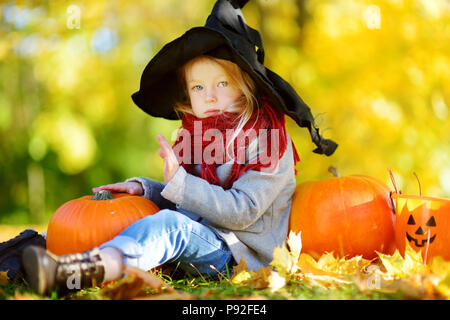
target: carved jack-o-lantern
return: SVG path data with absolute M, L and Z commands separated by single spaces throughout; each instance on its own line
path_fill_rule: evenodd
M 429 261 L 432 256 L 440 256 L 447 260 L 450 260 L 450 200 L 448 199 L 400 194 L 394 192 L 391 197 L 396 201 L 396 224 L 395 233 L 397 247 L 402 255 L 404 254 L 406 242 L 416 251 L 421 250 L 425 262 Z
M 436 237 L 435 233 L 432 237 L 431 234 L 433 233 L 431 228 L 430 228 L 425 232 L 423 228 L 419 224 L 418 229 L 412 213 L 410 215 L 407 224 L 413 228 L 413 232 L 417 227 L 417 229 L 414 233 L 415 237 L 411 236 L 412 232 L 408 233 L 406 230 L 406 236 L 407 240 L 417 247 L 421 248 L 425 246 L 425 244 L 432 244 Z M 425 226 L 429 227 L 436 227 L 436 224 L 434 216 L 430 216 L 432 217 L 426 222 Z

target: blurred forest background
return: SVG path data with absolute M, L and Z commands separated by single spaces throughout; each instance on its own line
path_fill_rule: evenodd
M 141 73 L 149 60 L 163 45 L 179 36 L 191 27 L 203 25 L 213 5 L 214 0 L 149 0 L 33 1 L 0 1 L 0 224 L 46 224 L 55 210 L 66 201 L 91 193 L 91 188 L 135 176 L 145 176 L 162 181 L 163 162 L 158 155 L 157 134 L 162 132 L 169 140 L 181 123 L 148 116 L 132 103 L 131 94 L 138 90 Z M 324 136 L 340 143 L 337 151 L 330 157 L 311 153 L 314 148 L 306 129 L 298 127 L 288 118 L 288 127 L 302 160 L 298 165 L 298 183 L 330 177 L 327 167 L 334 165 L 342 175 L 365 174 L 378 178 L 392 188 L 387 170 L 391 168 L 403 193 L 418 194 L 419 188 L 413 172 L 419 177 L 424 195 L 450 198 L 450 0 L 251 0 L 243 10 L 247 23 L 261 32 L 266 51 L 266 65 L 291 83 L 310 107 Z

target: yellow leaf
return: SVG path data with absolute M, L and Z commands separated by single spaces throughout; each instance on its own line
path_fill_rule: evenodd
M 265 288 L 269 285 L 269 276 L 273 267 L 262 267 L 256 272 L 248 269 L 243 257 L 242 257 L 238 265 L 233 267 L 234 273 L 233 271 L 233 276 L 231 282 L 234 284 L 239 284 L 246 285 L 251 287 L 260 289 Z
M 437 286 L 437 290 L 448 299 L 450 298 L 450 261 L 445 261 L 442 257 L 438 256 L 431 259 L 430 264 L 430 268 L 432 273 L 438 276 L 440 280 Z
M 9 279 L 6 271 L 0 271 L 0 285 L 7 285 L 5 284 L 9 283 Z
M 239 262 L 236 266 L 233 266 L 233 275 L 236 275 L 243 271 L 248 271 L 248 268 L 246 264 L 243 256 L 242 256 Z
M 333 284 L 350 284 L 351 282 L 352 281 L 341 279 L 343 278 L 336 275 L 323 275 L 307 274 L 309 275 L 305 275 L 305 280 L 309 282 L 311 284 L 319 286 L 326 288 L 332 285 Z
M 323 270 L 328 272 L 335 273 L 339 273 L 340 260 L 334 256 L 333 252 L 327 252 L 320 257 L 317 263 L 318 267 Z
M 434 257 L 433 257 L 429 263 L 429 266 L 432 273 L 444 278 L 450 275 L 450 261 L 445 261 L 442 257 L 438 256 Z
M 448 299 L 450 299 L 450 274 L 447 274 L 447 276 L 440 280 L 440 281 L 437 286 L 437 290 Z
M 125 300 L 132 299 L 137 297 L 144 296 L 143 289 L 148 288 L 157 289 L 162 292 L 162 291 L 175 292 L 175 290 L 169 286 L 161 279 L 147 272 L 135 267 L 128 266 L 126 270 L 126 276 L 113 284 L 103 287 L 100 291 L 100 295 L 107 298 L 115 300 Z
M 403 268 L 403 259 L 401 255 L 398 250 L 396 250 L 393 255 L 388 255 L 377 252 L 382 262 L 388 273 L 394 276 L 395 275 L 404 275 L 402 268 Z
M 43 300 L 48 300 L 48 298 L 42 298 L 36 294 L 29 292 L 22 293 L 18 290 L 17 289 L 14 293 L 14 297 L 9 297 L 8 300 L 40 300 L 45 299 Z
M 273 256 L 273 260 L 270 264 L 275 267 L 278 272 L 287 273 L 289 273 L 293 266 L 293 262 L 292 261 L 291 256 L 284 242 L 281 247 L 277 247 L 274 249 Z
M 435 298 L 439 298 L 440 294 L 436 289 L 438 279 L 433 275 L 412 274 L 408 277 L 395 279 L 389 286 L 389 288 L 402 293 L 403 296 L 410 299 L 420 299 Z
M 277 272 L 273 271 L 270 275 L 269 280 L 269 288 L 271 288 L 271 291 L 274 292 L 282 288 L 286 285 L 287 280 L 286 279 L 284 276 Z
M 265 288 L 269 286 L 269 279 L 273 269 L 271 266 L 267 266 L 269 267 L 262 267 L 256 272 L 253 280 L 252 287 L 260 289 Z
M 298 261 L 302 248 L 301 233 L 297 234 L 291 231 L 288 236 L 287 240 L 283 243 L 281 247 L 275 247 L 273 254 L 273 260 L 270 264 L 275 267 L 278 272 L 292 274 L 296 272 L 298 267 L 297 266 Z
M 314 258 L 310 255 L 303 252 L 300 256 L 297 264 L 300 269 L 303 273 L 320 274 L 326 274 L 328 273 L 322 270 L 321 270 Z
M 290 231 L 287 241 L 287 244 L 289 248 L 290 253 L 295 263 L 297 262 L 301 252 L 302 246 L 301 233 L 300 231 L 297 235 L 292 231 Z
M 354 275 L 364 268 L 370 265 L 370 260 L 365 259 L 360 256 L 356 256 L 350 259 L 340 258 L 342 259 L 335 258 L 332 253 L 326 253 L 321 256 L 317 262 L 312 256 L 308 254 L 302 253 L 299 258 L 298 262 L 298 266 L 303 273 L 309 273 L 317 275 L 341 275 L 339 276 L 348 275 Z
M 424 263 L 421 252 L 416 252 L 407 242 L 407 245 L 405 249 L 405 270 L 408 270 L 409 272 L 422 273 L 429 273 L 429 267 L 426 265 Z
M 405 249 L 404 259 L 401 255 L 397 249 L 393 255 L 387 255 L 379 253 L 378 254 L 381 260 L 387 271 L 391 276 L 396 277 L 406 277 L 414 273 L 426 274 L 430 272 L 429 268 L 424 263 L 420 252 L 416 252 L 407 242 Z
M 158 294 L 140 296 L 132 299 L 135 300 L 192 300 L 193 298 L 189 293 L 185 292 L 173 291 L 175 292 Z
M 246 281 L 252 277 L 251 271 L 249 272 L 243 256 L 242 256 L 239 262 L 236 266 L 233 267 L 233 275 L 231 281 L 235 284 L 242 284 Z
M 234 275 L 232 278 L 232 283 L 235 284 L 243 284 L 248 280 L 252 278 L 252 273 L 244 270 L 240 272 L 235 274 Z
M 348 260 L 345 260 L 340 266 L 340 273 L 347 275 L 350 275 L 355 274 L 368 267 L 371 263 L 371 261 L 363 258 L 362 256 L 356 256 Z

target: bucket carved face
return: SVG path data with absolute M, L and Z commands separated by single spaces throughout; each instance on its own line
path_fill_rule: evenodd
M 436 233 L 433 231 L 436 226 L 436 222 L 434 216 L 431 216 L 425 224 L 426 225 L 417 225 L 412 213 L 410 215 L 407 222 L 408 225 L 406 233 L 406 237 L 410 244 L 418 248 L 423 248 L 428 242 L 428 245 L 433 243 L 436 237 Z
M 395 232 L 396 245 L 401 254 L 404 254 L 406 242 L 416 251 L 421 251 L 424 262 L 428 261 L 435 256 L 441 256 L 446 260 L 450 260 L 450 220 L 450 199 L 398 194 L 393 194 L 391 197 L 396 201 L 395 207 L 396 211 Z

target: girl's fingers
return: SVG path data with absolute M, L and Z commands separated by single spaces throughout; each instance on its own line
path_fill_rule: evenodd
M 164 136 L 158 134 L 157 139 L 160 145 L 161 149 L 158 150 L 158 153 L 164 162 L 164 180 L 166 184 L 173 176 L 177 170 L 179 166 L 177 158 L 171 146 Z
M 105 186 L 101 186 L 99 187 L 94 188 L 91 190 L 95 193 L 96 192 L 102 191 L 100 190 L 105 190 Z
M 169 143 L 165 138 L 164 136 L 160 135 L 157 136 L 161 149 L 162 153 L 160 152 L 158 152 L 163 159 L 173 162 L 178 163 L 177 157 L 176 156 L 173 150 L 171 145 Z
M 127 188 L 122 184 L 108 184 L 110 185 L 106 185 L 95 188 L 92 189 L 94 193 L 103 190 L 115 191 L 120 192 L 127 192 Z
M 161 148 L 158 152 L 158 153 L 165 162 L 177 162 L 177 160 L 174 152 L 171 146 L 164 136 L 158 134 L 157 138 Z
M 165 137 L 161 135 L 157 135 L 157 138 L 162 150 L 166 153 L 168 153 L 168 152 L 171 148 L 170 144 L 168 142 L 165 138 Z
M 123 193 L 128 193 L 134 195 L 142 195 L 144 192 L 143 188 L 141 184 L 141 183 L 132 181 L 134 182 L 123 182 L 112 184 L 110 184 L 94 188 L 92 190 L 94 193 L 102 190 L 106 190 L 118 192 Z

